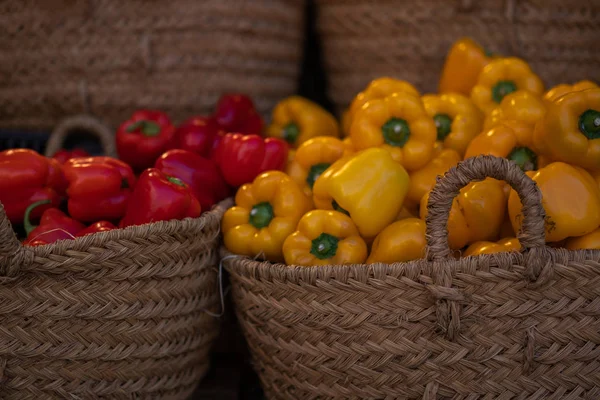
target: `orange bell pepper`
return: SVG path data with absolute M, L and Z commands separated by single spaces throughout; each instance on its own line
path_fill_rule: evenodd
M 513 237 L 514 238 L 506 238 L 502 239 L 497 242 L 482 241 L 476 242 L 470 245 L 465 251 L 462 255 L 463 257 L 474 256 L 484 254 L 492 254 L 502 252 L 519 251 L 521 247 L 520 243 L 518 239 Z
M 469 96 L 477 81 L 478 76 L 483 69 L 491 60 L 482 47 L 473 40 L 465 37 L 456 41 L 451 48 L 446 58 L 441 75 L 438 87 L 439 93 L 448 93 L 453 92 Z
M 554 87 L 549 90 L 544 94 L 543 99 L 551 102 L 556 100 L 560 97 L 567 93 L 585 90 L 587 89 L 598 88 L 597 84 L 591 81 L 587 80 L 582 80 L 571 85 L 567 84 L 560 84 Z

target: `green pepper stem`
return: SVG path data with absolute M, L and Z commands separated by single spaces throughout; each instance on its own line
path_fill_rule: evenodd
M 325 259 L 332 258 L 336 254 L 338 246 L 339 239 L 329 234 L 325 233 L 321 233 L 318 237 L 312 240 L 311 249 L 311 254 L 320 259 Z
M 587 138 L 591 140 L 600 138 L 600 111 L 592 109 L 588 109 L 580 115 L 579 122 L 579 129 Z
M 274 217 L 274 212 L 272 207 L 270 203 L 266 202 L 262 202 L 257 204 L 253 206 L 250 212 L 249 219 L 249 223 L 257 229 L 261 229 L 268 226 Z
M 492 89 L 492 97 L 493 101 L 497 103 L 501 103 L 502 99 L 507 95 L 517 90 L 516 84 L 512 81 L 498 81 Z
M 443 141 L 450 134 L 452 125 L 452 118 L 446 114 L 439 113 L 434 115 L 433 119 L 437 129 L 437 141 Z
M 38 226 L 32 224 L 31 221 L 31 212 L 36 208 L 41 205 L 46 204 L 50 204 L 51 200 L 47 199 L 45 200 L 41 200 L 33 203 L 28 206 L 25 212 L 24 217 L 24 228 L 28 237 L 33 230 Z
M 533 151 L 527 147 L 521 146 L 523 147 L 516 147 L 508 154 L 507 158 L 517 164 L 524 172 L 528 171 L 537 170 L 537 154 Z
M 410 128 L 408 123 L 403 119 L 393 117 L 388 120 L 381 128 L 384 139 L 386 143 L 392 146 L 402 147 L 406 144 L 409 139 L 410 135 Z
M 306 181 L 310 188 L 312 189 L 317 178 L 326 170 L 328 169 L 331 164 L 327 163 L 320 163 L 318 164 L 312 165 L 307 175 Z
M 293 145 L 297 140 L 300 134 L 300 130 L 299 126 L 295 123 L 293 122 L 289 122 L 283 129 L 283 131 L 282 136 L 284 140 Z
M 131 124 L 125 128 L 126 132 L 131 133 L 139 129 L 141 133 L 145 136 L 150 137 L 156 136 L 160 133 L 161 129 L 160 125 L 153 121 L 145 120 L 140 120 Z
M 186 184 L 184 182 L 177 178 L 172 176 L 167 176 L 167 180 L 172 183 L 176 184 L 178 186 L 186 186 Z

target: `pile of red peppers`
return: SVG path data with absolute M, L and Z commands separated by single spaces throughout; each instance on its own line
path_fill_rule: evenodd
M 115 136 L 118 158 L 103 156 L 92 156 L 82 149 L 60 150 L 51 157 L 45 157 L 30 149 L 13 149 L 0 152 L 0 200 L 10 221 L 24 233 L 23 244 L 31 246 L 50 244 L 59 240 L 75 239 L 90 234 L 160 221 L 196 218 L 222 200 L 232 195 L 239 186 L 253 181 L 256 176 L 268 170 L 283 170 L 287 162 L 289 146 L 283 139 L 262 137 L 264 122 L 250 97 L 242 94 L 228 94 L 221 97 L 211 115 L 191 117 L 176 126 L 165 112 L 157 110 L 138 110 L 119 126 Z

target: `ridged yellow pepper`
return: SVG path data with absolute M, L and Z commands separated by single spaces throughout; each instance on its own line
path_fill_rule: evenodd
M 509 159 L 517 164 L 523 171 L 538 170 L 538 155 L 534 149 L 533 142 L 533 127 L 523 122 L 509 120 L 499 123 L 488 131 L 480 134 L 473 139 L 469 145 L 465 154 L 465 158 L 468 158 L 480 155 L 492 155 Z
M 404 203 L 411 209 L 420 204 L 422 197 L 434 187 L 437 176 L 445 174 L 450 168 L 457 165 L 462 159 L 458 152 L 452 149 L 443 149 L 426 165 L 420 169 L 410 173 L 410 186 Z
M 468 144 L 472 138 L 481 133 L 483 117 L 480 111 L 469 98 L 459 94 L 451 93 L 450 94 L 434 95 L 426 95 L 421 97 L 426 111 L 434 120 L 437 130 L 437 141 L 442 142 L 443 147 L 453 149 L 463 156 Z
M 362 237 L 366 239 L 373 238 L 396 218 L 401 208 L 409 186 L 409 175 L 403 167 L 392 159 L 391 155 L 386 150 L 379 148 L 371 148 L 350 156 L 344 157 L 337 161 L 317 178 L 313 187 L 313 198 L 316 208 L 329 210 L 333 209 L 349 214 L 357 226 Z
M 502 252 L 519 251 L 521 247 L 520 243 L 518 239 L 513 237 L 514 238 L 506 238 L 502 239 L 497 242 L 482 241 L 476 242 L 472 244 L 466 249 L 462 255 L 463 257 L 474 256 L 484 254 L 492 254 Z
M 571 237 L 581 236 L 596 230 L 600 225 L 600 189 L 592 176 L 584 169 L 561 162 L 555 162 L 537 171 L 530 171 L 525 173 L 535 181 L 542 194 L 542 204 L 546 213 L 546 242 L 555 242 Z M 521 228 L 522 220 L 521 210 L 522 204 L 516 192 L 511 190 L 508 205 L 509 213 L 514 231 L 518 232 Z
M 311 138 L 318 136 L 330 136 L 339 137 L 340 133 L 340 129 L 336 118 L 330 113 L 319 105 L 301 96 L 291 96 L 284 99 L 277 104 L 273 110 L 272 115 L 272 121 L 266 131 L 268 136 L 281 138 L 285 140 L 293 147 L 297 147 L 304 142 Z
M 407 93 L 419 97 L 420 93 L 413 85 L 406 81 L 389 77 L 381 77 L 371 81 L 363 91 L 357 94 L 351 103 L 347 111 L 343 117 L 343 125 L 345 129 L 344 131 L 346 135 L 350 135 L 350 129 L 354 115 L 363 105 L 369 101 L 377 99 L 382 99 L 394 93 Z
M 225 245 L 232 253 L 253 257 L 262 255 L 264 259 L 276 262 L 283 261 L 282 245 L 285 239 L 295 231 L 298 221 L 310 208 L 310 202 L 300 188 L 291 178 L 281 171 L 269 171 L 260 175 L 251 183 L 241 186 L 238 190 L 235 197 L 235 206 L 227 210 L 222 219 L 222 230 Z
M 391 263 L 408 261 L 423 258 L 425 254 L 426 240 L 426 226 L 423 220 L 416 218 L 408 218 L 393 223 L 385 228 L 374 240 L 370 254 L 367 260 L 367 264 L 380 262 L 381 263 Z
M 283 245 L 283 250 L 285 261 L 288 265 L 310 266 L 336 264 L 363 264 L 367 256 L 367 246 L 364 240 L 360 237 L 356 226 L 350 217 L 338 211 L 314 210 L 308 212 L 300 219 L 296 231 L 287 238 Z
M 488 241 L 497 240 L 505 216 L 507 205 L 505 190 L 505 182 L 490 178 L 482 181 L 473 182 L 460 190 L 459 194 L 453 201 L 448 223 L 448 240 L 450 248 L 454 250 L 460 249 L 469 244 L 479 241 Z M 428 216 L 427 204 L 430 192 L 421 199 L 420 215 L 423 220 Z
M 546 112 L 546 107 L 544 102 L 540 96 L 525 90 L 516 90 L 518 91 L 506 95 L 502 100 L 499 106 L 486 116 L 483 127 L 483 131 L 487 131 L 492 128 L 500 122 L 507 120 L 514 120 L 524 122 L 531 125 L 532 129 L 538 121 L 542 119 Z
M 576 92 L 570 92 L 547 104 L 547 114 L 536 124 L 534 136 L 535 146 L 543 153 L 548 155 L 550 159 L 564 162 L 592 170 L 600 170 L 600 87 Z
M 564 244 L 564 247 L 570 250 L 591 249 L 600 249 L 600 229 L 597 229 L 587 234 L 579 237 L 572 237 L 567 239 Z
M 560 84 L 553 87 L 544 94 L 543 99 L 549 101 L 553 101 L 557 99 L 563 95 L 567 93 L 589 89 L 598 88 L 597 84 L 591 81 L 587 80 L 582 80 L 571 85 L 567 84 Z
M 321 136 L 310 139 L 299 146 L 294 159 L 287 167 L 286 172 L 304 191 L 306 195 L 312 197 L 312 188 L 317 178 L 332 164 L 344 156 L 352 153 L 343 141 L 334 137 Z
M 393 158 L 408 170 L 416 170 L 427 164 L 433 156 L 434 143 L 437 136 L 437 131 L 433 120 L 426 112 L 420 98 L 411 94 L 401 93 L 396 93 L 384 98 L 372 100 L 366 103 L 354 115 L 350 134 L 354 147 L 359 150 L 375 147 L 381 147 L 390 152 Z
M 520 90 L 527 90 L 538 95 L 542 95 L 544 88 L 543 84 L 539 77 L 533 72 L 525 61 L 515 57 L 510 57 L 506 58 L 500 58 L 492 60 L 480 73 L 477 83 L 471 93 L 471 98 L 476 105 L 486 114 L 490 113 L 502 100 L 508 94 Z
M 449 51 L 445 60 L 438 87 L 439 93 L 448 93 L 453 92 L 469 96 L 473 87 L 475 86 L 478 77 L 483 68 L 489 63 L 491 59 L 482 47 L 473 40 L 465 37 L 458 40 L 453 44 Z

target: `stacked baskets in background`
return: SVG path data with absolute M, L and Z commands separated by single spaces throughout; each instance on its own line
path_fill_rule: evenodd
M 0 50 L 0 74 L 3 84 L 0 90 L 0 128 L 37 129 L 51 129 L 62 117 L 88 112 L 115 127 L 134 110 L 140 108 L 157 108 L 167 112 L 176 122 L 187 116 L 208 112 L 220 95 L 227 92 L 246 93 L 255 99 L 259 110 L 266 114 L 279 99 L 295 92 L 301 63 L 303 33 L 304 1 L 270 0 L 266 1 L 228 0 L 195 1 L 191 0 L 122 2 L 114 0 L 53 0 L 42 2 L 34 7 L 23 1 L 8 1 L 0 4 L 0 16 L 2 35 Z
M 447 50 L 455 40 L 464 36 L 472 37 L 492 52 L 526 59 L 548 87 L 564 82 L 573 82 L 582 77 L 600 81 L 598 44 L 600 17 L 600 3 L 587 0 L 566 1 L 556 0 L 501 0 L 474 1 L 470 0 L 427 0 L 404 4 L 389 0 L 370 2 L 355 0 L 316 0 L 318 5 L 317 26 L 322 39 L 323 55 L 329 85 L 328 92 L 338 112 L 342 112 L 356 94 L 374 78 L 388 76 L 409 81 L 425 93 L 435 91 Z

